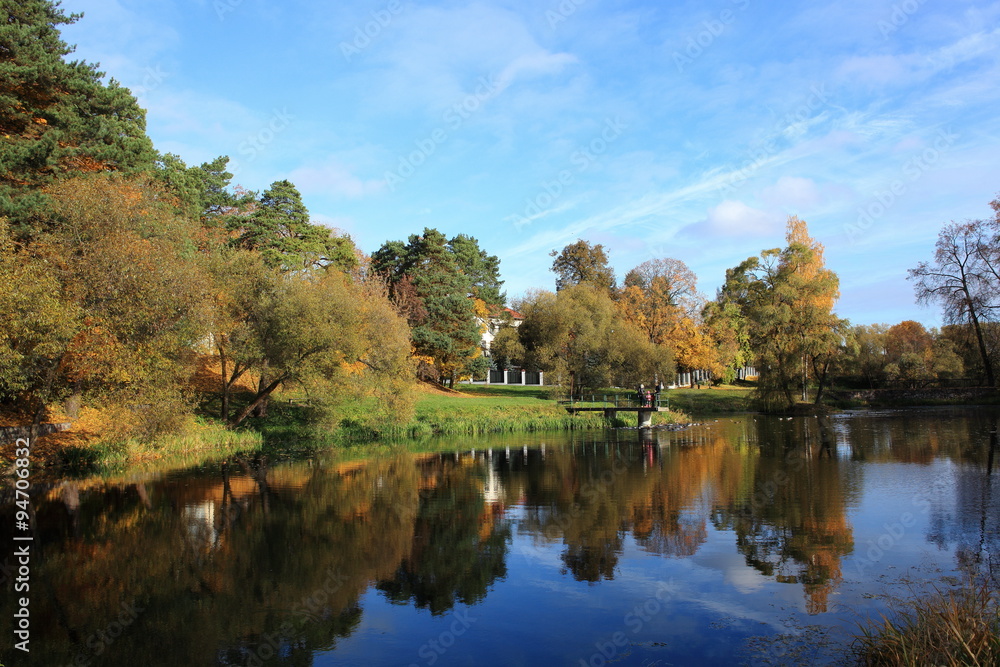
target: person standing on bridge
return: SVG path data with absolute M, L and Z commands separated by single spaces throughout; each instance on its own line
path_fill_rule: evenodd
M 645 395 L 645 389 L 644 384 L 640 383 L 637 389 L 637 403 L 639 407 L 643 406 Z

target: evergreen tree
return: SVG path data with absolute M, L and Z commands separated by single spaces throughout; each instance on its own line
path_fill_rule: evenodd
M 500 292 L 499 259 L 480 250 L 477 239 L 461 234 L 450 240 L 436 229 L 425 228 L 422 235 L 411 235 L 406 243 L 399 241 L 388 241 L 372 255 L 372 269 L 386 278 L 398 310 L 408 318 L 412 328 L 412 338 L 416 354 L 434 367 L 436 375 L 447 379 L 453 383 L 456 376 L 467 373 L 481 357 L 481 332 L 478 320 L 487 319 L 489 306 L 500 307 L 506 298 Z
M 67 62 L 63 59 L 74 50 L 60 38 L 58 26 L 75 22 L 81 15 L 66 15 L 55 2 L 47 0 L 0 0 L 0 7 L 6 20 L 0 24 L 0 70 L 0 215 L 10 218 L 19 236 L 29 236 L 40 228 L 49 216 L 49 199 L 40 188 L 63 176 L 96 171 L 136 171 L 150 169 L 155 157 L 151 142 L 145 133 L 145 114 L 132 94 L 112 79 L 105 85 L 97 66 L 80 61 Z
M 335 235 L 329 228 L 311 222 L 307 208 L 302 201 L 300 193 L 289 180 L 274 181 L 265 191 L 249 215 L 233 217 L 229 228 L 239 234 L 231 243 L 236 247 L 260 252 L 268 266 L 288 271 L 332 266 L 349 272 L 358 266 L 353 244 L 349 238 Z M 218 179 L 218 175 L 206 171 L 207 177 Z

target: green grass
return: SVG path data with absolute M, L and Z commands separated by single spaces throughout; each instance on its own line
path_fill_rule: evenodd
M 677 410 L 696 417 L 707 415 L 724 413 L 743 412 L 749 410 L 749 397 L 752 387 L 746 386 L 722 385 L 723 386 L 698 389 L 681 388 L 664 391 L 660 399 L 668 401 L 671 410 Z
M 129 471 L 168 469 L 202 464 L 234 455 L 258 452 L 264 448 L 265 442 L 260 433 L 248 430 L 230 430 L 216 420 L 198 418 L 185 433 L 160 436 L 154 441 L 127 440 L 115 442 L 101 441 L 81 446 L 70 446 L 61 450 L 59 454 L 62 472 L 74 477 L 95 475 L 107 477 Z
M 162 436 L 152 443 L 129 440 L 122 442 L 100 442 L 62 449 L 60 456 L 64 471 L 74 475 L 115 475 L 127 470 L 151 470 L 202 464 L 240 454 L 265 454 L 274 458 L 297 458 L 314 455 L 326 449 L 379 450 L 383 446 L 393 451 L 402 444 L 416 452 L 429 439 L 441 436 L 467 436 L 555 431 L 577 431 L 636 426 L 636 415 L 625 413 L 608 420 L 599 412 L 571 415 L 553 397 L 553 387 L 459 385 L 457 394 L 419 393 L 413 417 L 408 423 L 396 424 L 371 418 L 377 408 L 373 400 L 352 402 L 342 406 L 317 424 L 314 413 L 301 396 L 288 393 L 271 401 L 266 418 L 247 420 L 240 428 L 228 429 L 216 418 L 208 416 L 213 406 L 209 406 L 184 435 Z M 687 422 L 686 414 L 675 412 L 653 414 L 653 425 Z M 235 397 L 234 405 L 246 397 Z

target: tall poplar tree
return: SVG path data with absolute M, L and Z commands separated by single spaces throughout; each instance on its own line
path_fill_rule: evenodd
M 840 331 L 847 324 L 833 313 L 832 308 L 839 294 L 839 282 L 836 274 L 825 267 L 823 260 L 823 247 L 808 235 L 806 223 L 793 216 L 789 218 L 786 239 L 788 246 L 763 251 L 759 257 L 750 257 L 738 266 L 727 271 L 727 278 L 717 300 L 721 307 L 735 303 L 745 319 L 751 347 L 760 375 L 755 397 L 765 410 L 795 405 L 797 387 L 804 387 L 810 371 L 819 384 L 815 400 L 818 404 L 821 399 L 830 362 L 838 350 L 841 338 Z

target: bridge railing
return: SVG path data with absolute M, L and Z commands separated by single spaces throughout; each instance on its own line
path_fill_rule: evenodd
M 644 400 L 640 400 L 635 392 L 624 394 L 586 394 L 578 396 L 574 396 L 563 402 L 567 406 L 575 408 L 639 408 L 644 407 L 669 409 L 669 397 L 665 394 L 661 394 L 648 404 Z

